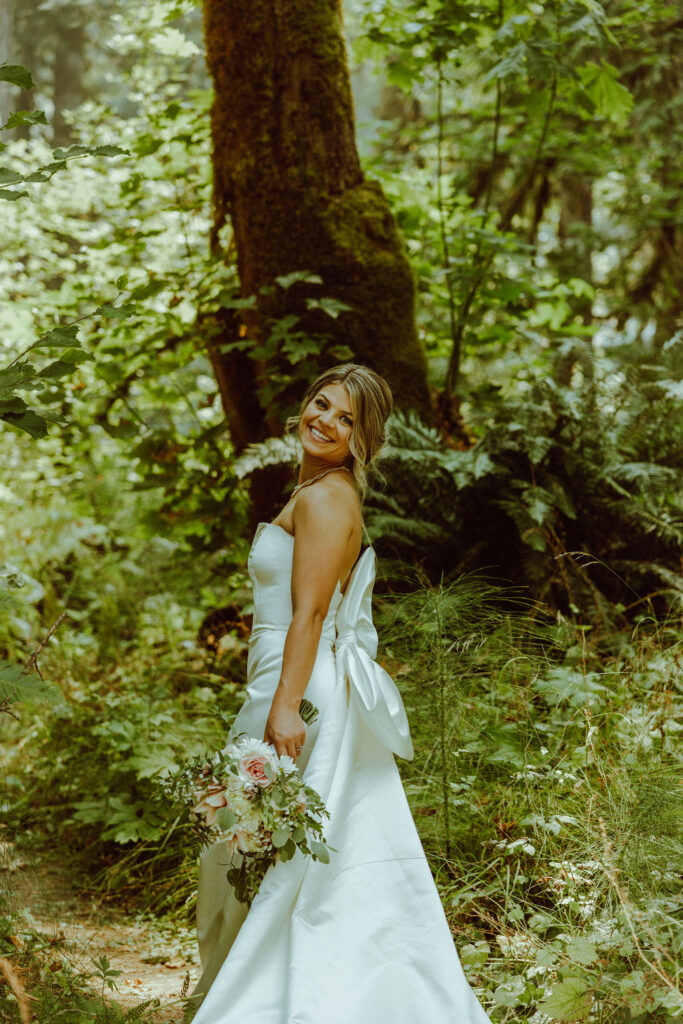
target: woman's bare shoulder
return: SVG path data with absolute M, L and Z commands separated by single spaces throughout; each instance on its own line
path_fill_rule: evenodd
M 342 469 L 328 473 L 323 479 L 301 490 L 295 501 L 292 515 L 295 524 L 313 519 L 319 524 L 323 523 L 336 531 L 349 534 L 356 528 L 361 529 L 361 512 L 359 496 L 352 475 L 347 471 Z

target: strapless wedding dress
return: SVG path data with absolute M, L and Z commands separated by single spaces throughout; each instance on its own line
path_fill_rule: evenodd
M 291 861 L 271 866 L 249 911 L 235 900 L 226 878 L 228 853 L 219 843 L 205 849 L 200 860 L 197 923 L 203 973 L 192 997 L 207 993 L 191 1024 L 487 1024 L 488 1019 L 467 982 L 406 799 L 394 756 L 413 757 L 410 732 L 401 697 L 390 676 L 376 663 L 377 636 L 372 620 L 371 602 L 376 556 L 368 547 L 357 562 L 343 597 L 338 583 L 324 622 L 317 657 L 305 694 L 320 710 L 319 719 L 307 729 L 305 747 L 297 763 L 307 782 L 321 794 L 331 815 L 324 832 L 333 851 L 328 865 L 297 854 Z M 247 696 L 230 734 L 244 732 L 261 739 L 280 672 L 285 638 L 292 614 L 290 587 L 294 538 L 276 524 L 259 524 L 248 561 L 254 592 L 254 622 L 249 644 Z

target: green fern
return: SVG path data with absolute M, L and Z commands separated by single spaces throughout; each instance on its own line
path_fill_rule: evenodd
M 365 513 L 376 544 L 409 562 L 417 558 L 433 580 L 473 566 L 489 565 L 532 586 L 535 592 L 566 610 L 609 602 L 632 606 L 634 595 L 674 589 L 683 539 L 683 417 L 679 383 L 683 370 L 683 332 L 658 354 L 657 362 L 630 346 L 625 377 L 616 381 L 604 361 L 590 362 L 584 386 L 568 387 L 550 377 L 535 380 L 523 399 L 487 393 L 481 407 L 474 401 L 469 426 L 480 434 L 477 443 L 465 452 L 444 446 L 437 430 L 421 422 L 415 413 L 397 413 L 390 419 L 390 443 L 386 450 L 386 488 L 369 490 Z M 562 550 L 588 553 L 589 565 L 566 559 L 558 566 Z
M 12 703 L 24 700 L 34 700 L 45 703 L 53 703 L 59 700 L 59 693 L 55 687 L 47 683 L 34 673 L 25 673 L 21 667 L 0 659 L 0 704 Z
M 125 1023 L 142 1021 L 148 1010 L 160 1008 L 161 1004 L 159 997 L 154 997 L 144 1001 L 137 1006 L 126 1010 L 121 1020 Z
M 269 466 L 284 465 L 297 465 L 300 460 L 301 454 L 300 444 L 297 438 L 292 435 L 286 435 L 282 437 L 272 437 L 262 442 L 249 445 L 244 452 L 234 461 L 233 468 L 236 476 L 240 479 L 247 477 L 255 471 Z

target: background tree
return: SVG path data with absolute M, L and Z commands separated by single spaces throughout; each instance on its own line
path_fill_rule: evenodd
M 426 357 L 416 331 L 414 278 L 402 237 L 380 185 L 364 177 L 356 150 L 352 101 L 339 3 L 302 0 L 284 5 L 262 0 L 245 8 L 241 3 L 206 0 L 205 9 L 207 60 L 216 91 L 211 116 L 213 152 L 214 247 L 236 250 L 241 296 L 239 316 L 228 306 L 219 313 L 220 332 L 212 338 L 213 363 L 236 448 L 280 431 L 283 412 L 301 390 L 290 385 L 325 366 L 352 358 L 372 366 L 390 380 L 398 404 L 430 417 Z M 222 229 L 229 216 L 233 238 L 225 243 Z

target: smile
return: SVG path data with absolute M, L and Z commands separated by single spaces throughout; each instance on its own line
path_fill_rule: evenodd
M 329 438 L 323 434 L 310 424 L 309 429 L 313 435 L 315 439 L 325 442 L 330 442 L 334 439 Z

